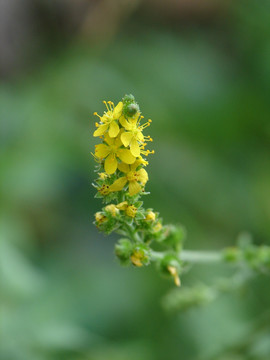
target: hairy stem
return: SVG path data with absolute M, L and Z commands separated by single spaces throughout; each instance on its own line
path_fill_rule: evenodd
M 217 251 L 198 251 L 188 250 L 184 250 L 179 253 L 179 257 L 181 260 L 193 263 L 213 263 L 220 262 L 224 259 L 223 258 L 221 253 Z M 152 251 L 151 256 L 153 260 L 158 260 L 162 258 L 164 254 L 157 252 Z
M 190 262 L 195 263 L 207 263 L 220 262 L 224 259 L 223 258 L 221 253 L 217 251 L 196 251 L 188 250 L 184 250 L 179 254 L 181 260 Z

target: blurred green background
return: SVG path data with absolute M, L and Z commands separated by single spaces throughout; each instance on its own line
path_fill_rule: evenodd
M 182 0 L 104 0 L 98 1 L 76 0 L 2 0 L 0 6 L 0 127 L 1 152 L 0 175 L 0 257 L 1 271 L 0 294 L 1 315 L 0 360 L 148 360 L 181 359 L 215 360 L 270 359 L 269 277 L 261 276 L 253 280 L 240 292 L 225 295 L 209 305 L 184 312 L 166 312 L 162 306 L 162 299 L 174 284 L 159 276 L 154 267 L 142 269 L 120 267 L 113 255 L 115 236 L 103 237 L 93 225 L 94 213 L 101 208 L 101 202 L 93 197 L 94 161 L 90 154 L 94 146 L 94 112 L 103 113 L 102 100 L 119 101 L 126 92 L 134 94 L 145 117 L 154 120 L 149 130 L 154 140 L 155 155 L 150 157 L 148 190 L 152 193 L 145 199 L 146 207 L 152 207 L 161 213 L 165 223 L 183 223 L 188 231 L 187 249 L 216 249 L 233 245 L 240 231 L 249 231 L 254 237 L 256 244 L 270 244 L 270 160 L 269 156 L 270 114 L 270 2 L 265 0 L 216 1 Z M 222 266 L 196 266 L 182 278 L 183 288 L 202 282 L 210 285 L 219 276 L 226 276 L 231 272 Z

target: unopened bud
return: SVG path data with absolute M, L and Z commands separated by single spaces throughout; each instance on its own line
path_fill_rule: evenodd
M 98 212 L 95 214 L 95 218 L 97 225 L 99 225 L 105 222 L 106 220 L 107 222 L 107 218 L 102 212 Z
M 119 212 L 118 208 L 113 204 L 109 204 L 111 205 L 107 205 L 105 208 L 106 211 L 110 213 L 114 218 Z
M 133 251 L 133 252 L 130 258 L 134 266 L 140 267 L 144 265 L 148 265 L 150 261 L 150 252 L 148 247 L 144 244 L 137 244 Z
M 109 194 L 110 193 L 110 189 L 109 185 L 103 184 L 98 190 L 100 194 L 104 196 Z
M 127 239 L 120 239 L 116 245 L 115 246 L 115 253 L 117 257 L 122 264 L 123 265 L 128 265 L 130 262 L 130 256 L 132 255 L 133 249 L 133 244 Z
M 173 277 L 174 281 L 176 286 L 180 286 L 181 282 L 180 281 L 179 275 L 181 268 L 179 259 L 174 255 L 166 254 L 160 262 L 159 266 L 161 271 L 164 275 Z
M 137 212 L 137 208 L 133 205 L 131 205 L 127 207 L 126 210 L 126 215 L 133 218 L 135 217 Z
M 156 214 L 154 212 L 150 211 L 148 212 L 147 213 L 145 219 L 145 220 L 150 221 L 155 221 L 156 218 Z

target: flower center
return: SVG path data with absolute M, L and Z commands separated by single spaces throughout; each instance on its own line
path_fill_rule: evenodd
M 114 120 L 112 111 L 108 111 L 105 115 L 104 113 L 104 118 L 106 123 L 108 124 L 112 122 Z
M 128 182 L 129 181 L 139 181 L 139 176 L 138 172 L 134 171 L 130 171 L 127 175 Z
M 117 154 L 116 153 L 118 149 L 118 146 L 114 144 L 112 144 L 111 146 L 110 144 L 110 149 L 111 153 Z

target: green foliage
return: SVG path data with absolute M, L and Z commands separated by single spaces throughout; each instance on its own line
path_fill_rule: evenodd
M 269 35 L 269 1 L 258 2 L 247 0 L 228 5 L 228 11 L 214 14 L 215 20 L 204 29 L 208 14 L 199 27 L 190 24 L 181 31 L 170 22 L 170 28 L 152 23 L 148 26 L 136 22 L 138 18 L 126 22 L 119 35 L 97 49 L 74 42 L 63 49 L 56 49 L 21 77 L 0 85 L 0 142 L 2 159 L 0 167 L 1 231 L 1 333 L 0 358 L 14 360 L 144 359 L 186 359 L 269 360 L 269 279 L 262 276 L 250 279 L 239 295 L 226 293 L 200 308 L 167 317 L 158 303 L 171 284 L 158 277 L 151 267 L 140 269 L 123 269 L 112 261 L 113 238 L 103 239 L 89 222 L 89 214 L 98 211 L 98 201 L 93 200 L 94 191 L 91 187 L 93 162 L 88 155 L 94 144 L 89 135 L 94 129 L 91 115 L 102 98 L 120 98 L 126 89 L 135 94 L 144 110 L 154 120 L 153 135 L 159 141 L 149 170 L 151 197 L 145 197 L 145 210 L 151 207 L 159 209 L 165 223 L 183 223 L 189 232 L 189 248 L 216 249 L 233 245 L 235 236 L 245 228 L 254 235 L 257 244 L 269 244 L 270 229 L 269 218 L 270 179 L 269 158 Z M 198 281 L 212 285 L 216 277 L 223 276 L 229 279 L 232 271 L 243 263 L 236 261 L 232 266 L 194 265 L 190 271 L 181 275 L 183 284 L 178 293 L 188 287 L 191 291 Z M 221 287 L 228 288 L 230 284 L 222 282 Z

